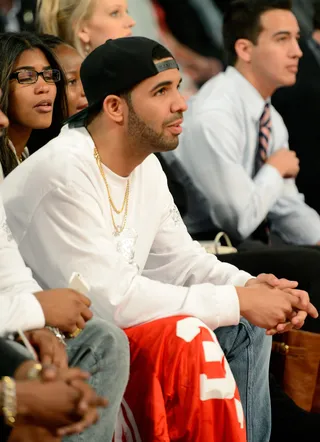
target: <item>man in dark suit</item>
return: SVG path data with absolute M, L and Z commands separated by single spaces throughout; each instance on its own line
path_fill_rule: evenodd
M 300 160 L 300 171 L 296 182 L 300 192 L 304 194 L 306 199 L 306 203 L 312 207 L 320 213 L 320 200 L 318 194 L 318 190 L 320 186 L 320 176 L 319 172 L 320 156 L 319 118 L 320 114 L 320 6 L 319 2 L 315 4 L 314 27 L 314 32 L 310 38 L 301 40 L 301 48 L 304 54 L 300 62 L 299 70 L 296 83 L 293 87 L 280 89 L 275 94 L 272 100 L 274 105 L 282 116 L 289 132 L 289 136 L 290 148 L 296 152 Z
M 36 10 L 37 0 L 0 0 L 0 32 L 7 32 L 11 31 L 15 32 L 24 31 L 35 31 L 35 26 Z

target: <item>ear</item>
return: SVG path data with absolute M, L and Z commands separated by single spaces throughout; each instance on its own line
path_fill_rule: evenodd
M 253 44 L 250 40 L 246 39 L 238 39 L 235 44 L 235 50 L 237 54 L 239 60 L 241 60 L 247 63 L 251 63 L 252 53 Z
M 116 123 L 123 123 L 124 119 L 124 115 L 125 111 L 124 102 L 119 96 L 114 95 L 110 95 L 105 98 L 105 99 L 103 103 L 103 112 L 109 116 L 107 117 Z
M 78 37 L 81 41 L 85 45 L 90 43 L 90 30 L 86 22 L 83 22 L 79 28 L 78 33 Z

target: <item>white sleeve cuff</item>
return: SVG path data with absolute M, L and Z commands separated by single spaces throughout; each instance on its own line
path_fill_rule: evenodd
M 33 294 L 27 294 L 21 296 L 25 296 L 25 301 L 27 305 L 28 302 L 29 307 L 26 309 L 30 315 L 26 322 L 26 330 L 29 329 L 29 330 L 33 329 L 42 328 L 45 326 L 45 317 L 41 305 L 37 299 Z
M 238 295 L 236 290 L 234 286 L 226 285 L 228 286 L 216 286 L 216 300 L 220 300 L 222 301 L 219 306 L 217 315 L 218 323 L 218 327 L 229 326 L 238 324 L 240 320 L 240 307 Z
M 250 274 L 244 271 L 239 271 L 236 275 L 231 278 L 230 283 L 235 286 L 240 287 L 244 287 L 248 280 L 255 278 L 255 276 L 253 276 Z

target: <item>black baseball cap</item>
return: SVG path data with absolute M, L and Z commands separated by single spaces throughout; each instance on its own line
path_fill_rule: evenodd
M 80 127 L 85 125 L 91 110 L 104 100 L 109 95 L 116 94 L 116 95 L 129 90 L 144 80 L 168 69 L 179 69 L 178 65 L 170 52 L 163 46 L 157 42 L 144 37 L 126 37 L 112 40 L 110 39 L 90 53 L 82 63 L 80 73 L 81 79 L 88 103 L 88 107 L 69 118 L 66 122 L 71 127 Z M 156 63 L 155 58 L 160 59 L 171 58 L 171 59 Z

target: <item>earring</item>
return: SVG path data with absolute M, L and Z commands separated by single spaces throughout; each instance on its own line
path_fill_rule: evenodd
M 85 43 L 84 51 L 86 56 L 90 54 L 89 53 L 91 52 L 91 47 L 89 43 L 87 43 L 86 45 Z

